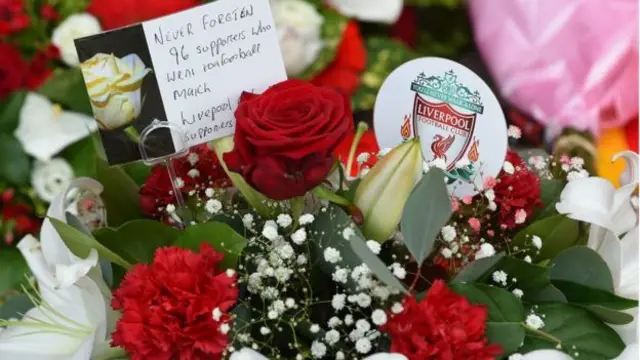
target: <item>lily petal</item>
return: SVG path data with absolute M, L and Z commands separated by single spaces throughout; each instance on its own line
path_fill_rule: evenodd
M 395 22 L 400 15 L 403 5 L 403 0 L 384 0 L 376 1 L 374 5 L 370 0 L 329 0 L 328 2 L 340 12 L 344 15 L 364 21 L 372 22 L 391 23 Z
M 612 161 L 613 162 L 617 161 L 618 159 L 622 158 L 626 161 L 627 165 L 625 169 L 620 178 L 620 184 L 624 186 L 630 184 L 638 184 L 640 181 L 640 176 L 638 175 L 638 171 L 640 168 L 640 157 L 638 154 L 631 151 L 624 151 L 620 152 L 613 156 Z
M 92 249 L 87 259 L 77 261 L 70 265 L 61 264 L 57 264 L 55 268 L 56 279 L 60 282 L 60 287 L 67 287 L 76 283 L 81 278 L 88 274 L 91 269 L 97 265 L 98 261 L 98 254 L 96 250 Z
M 620 276 L 621 280 L 620 284 L 616 289 L 616 294 L 626 297 L 636 299 L 638 298 L 639 282 L 639 269 L 640 265 L 639 252 L 639 238 L 640 236 L 638 227 L 637 226 L 630 231 L 620 240 L 622 257 L 621 263 Z
M 229 360 L 268 360 L 268 358 L 253 350 L 248 348 L 244 348 L 242 349 L 234 352 L 231 356 Z
M 623 352 L 615 359 L 613 360 L 636 360 L 639 358 L 640 350 L 638 343 L 637 342 L 627 346 Z
M 393 353 L 379 353 L 370 356 L 364 359 L 365 360 L 407 360 L 407 357 L 401 354 Z
M 538 350 L 534 351 L 524 354 L 521 360 L 575 360 L 565 353 L 557 350 L 546 349 L 544 350 Z
M 568 183 L 563 190 L 560 196 L 560 200 L 556 205 L 556 210 L 561 214 L 566 214 L 573 219 L 598 225 L 607 228 L 610 226 L 610 211 L 613 205 L 615 189 L 611 183 L 603 178 L 593 177 L 576 180 Z

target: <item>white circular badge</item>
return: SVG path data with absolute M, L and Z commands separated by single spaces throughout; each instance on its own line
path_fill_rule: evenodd
M 507 149 L 507 127 L 504 114 L 496 97 L 485 82 L 469 69 L 453 61 L 441 58 L 429 57 L 412 60 L 395 69 L 384 82 L 377 96 L 374 111 L 374 128 L 377 140 L 381 148 L 393 148 L 408 139 L 417 136 L 420 140 L 423 157 L 426 162 L 444 164 L 450 193 L 459 198 L 477 193 L 482 187 L 483 179 L 489 176 L 497 176 L 503 166 Z

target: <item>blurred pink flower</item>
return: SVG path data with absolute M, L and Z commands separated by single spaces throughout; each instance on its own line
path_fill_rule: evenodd
M 475 232 L 479 232 L 480 230 L 481 225 L 479 220 L 477 218 L 473 217 L 468 220 L 468 223 Z

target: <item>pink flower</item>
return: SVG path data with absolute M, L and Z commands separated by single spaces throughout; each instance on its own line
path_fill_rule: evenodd
M 563 164 L 570 164 L 571 160 L 570 162 L 570 157 L 568 155 L 564 154 L 560 157 L 560 162 Z
M 457 212 L 459 209 L 459 203 L 457 199 L 458 198 L 452 197 L 451 200 L 451 207 L 453 212 Z
M 486 176 L 488 177 L 484 178 L 484 183 L 483 185 L 485 190 L 492 189 L 496 184 L 496 182 L 495 177 L 491 176 Z
M 518 209 L 515 214 L 515 223 L 518 224 L 523 224 L 525 221 L 527 217 L 527 212 L 523 209 Z
M 479 232 L 480 230 L 481 225 L 479 220 L 477 218 L 473 217 L 468 220 L 468 223 L 472 228 L 475 232 Z
M 487 230 L 487 234 L 491 237 L 493 237 L 495 234 L 496 233 L 492 230 Z
M 471 204 L 473 200 L 472 196 L 471 196 L 467 195 L 469 196 L 464 196 L 462 200 L 463 203 L 467 205 L 470 205 Z

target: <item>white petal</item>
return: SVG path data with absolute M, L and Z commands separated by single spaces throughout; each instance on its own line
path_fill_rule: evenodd
M 401 354 L 393 353 L 379 353 L 370 356 L 364 359 L 365 360 L 407 360 L 407 357 Z
M 629 184 L 619 188 L 615 191 L 613 205 L 611 211 L 611 225 L 610 227 L 618 236 L 629 231 L 631 229 L 638 224 L 638 216 L 631 202 L 632 194 L 636 191 L 637 184 Z
M 621 158 L 622 158 L 626 161 L 627 165 L 620 179 L 621 185 L 636 184 L 640 181 L 638 174 L 640 167 L 640 159 L 638 154 L 631 151 L 623 151 L 613 156 L 612 161 L 614 162 Z
M 636 227 L 628 232 L 620 241 L 622 250 L 621 251 L 622 257 L 620 271 L 620 283 L 616 290 L 616 294 L 624 297 L 636 299 L 638 298 L 639 283 L 639 269 L 640 265 L 639 254 L 639 232 L 638 227 Z
M 329 0 L 328 2 L 344 15 L 356 18 L 363 21 L 373 22 L 392 23 L 396 21 L 400 15 L 403 5 L 403 0 L 379 0 L 375 1 L 367 0 Z
M 233 352 L 229 360 L 268 360 L 268 358 L 262 355 L 251 349 L 247 348 L 244 348 L 239 351 Z
M 637 342 L 627 346 L 623 352 L 623 353 L 618 356 L 615 360 L 638 360 L 640 357 L 640 349 Z
M 32 273 L 40 285 L 40 287 L 49 288 L 56 288 L 58 284 L 46 262 L 41 249 L 41 246 L 37 239 L 31 235 L 26 235 L 17 245 L 17 247 L 20 251 L 25 259 Z
M 612 184 L 603 178 L 593 177 L 573 181 L 568 183 L 563 190 L 560 196 L 560 200 L 556 205 L 557 211 L 562 214 L 566 214 L 571 218 L 605 227 L 609 227 L 610 223 L 610 209 L 612 209 L 615 190 Z
M 91 269 L 97 265 L 98 261 L 98 254 L 95 249 L 91 249 L 89 256 L 85 259 L 77 261 L 70 265 L 62 264 L 55 264 L 55 274 L 56 278 L 60 284 L 60 286 L 64 288 L 76 283 L 79 279 L 88 274 Z
M 544 350 L 538 350 L 527 353 L 523 356 L 522 360 L 573 360 L 573 358 L 563 352 L 556 350 L 546 349 Z

